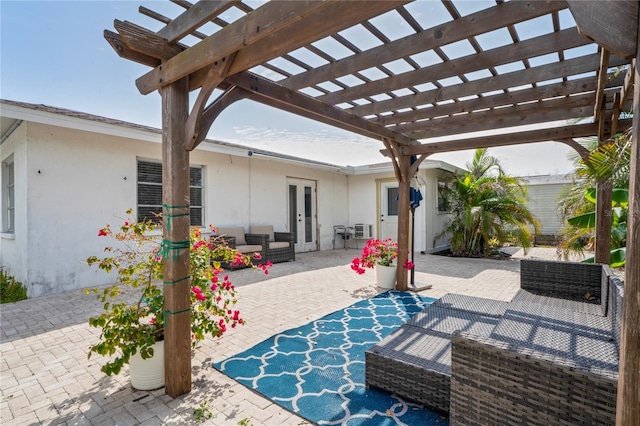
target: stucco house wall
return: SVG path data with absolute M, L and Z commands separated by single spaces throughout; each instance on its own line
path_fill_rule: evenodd
M 101 254 L 107 241 L 96 234 L 106 223 L 118 223 L 129 208 L 137 209 L 137 160 L 161 161 L 161 135 L 99 128 L 83 122 L 72 118 L 73 126 L 67 127 L 69 117 L 51 117 L 53 122 L 24 120 L 0 145 L 0 158 L 3 163 L 9 160 L 14 162 L 16 222 L 14 232 L 0 234 L 0 265 L 27 286 L 30 298 L 64 291 L 110 283 L 114 278 L 86 265 L 87 256 Z M 273 224 L 276 231 L 288 231 L 287 178 L 292 177 L 315 181 L 316 187 L 317 249 L 326 250 L 332 247 L 332 225 L 346 221 L 348 214 L 346 174 L 339 172 L 340 168 L 256 155 L 249 157 L 247 149 L 204 143 L 190 155 L 190 164 L 204 166 L 204 226 L 210 224 L 221 226 L 241 225 L 248 229 L 249 224 Z M 3 115 L 8 112 L 3 104 Z
M 421 164 L 415 179 L 412 185 L 421 191 L 423 199 L 414 214 L 415 226 L 415 239 L 414 248 L 415 252 L 433 253 L 448 248 L 447 238 L 435 238 L 441 233 L 448 218 L 446 214 L 438 212 L 438 181 L 447 179 L 452 173 L 460 171 L 453 166 L 443 162 L 426 160 Z M 349 181 L 349 220 L 348 224 L 352 226 L 358 223 L 373 224 L 374 236 L 381 238 L 380 207 L 381 200 L 380 187 L 380 182 L 397 182 L 390 163 L 357 168 L 354 175 L 348 177 Z
M 96 234 L 106 223 L 119 224 L 128 209 L 137 207 L 137 168 L 138 160 L 161 162 L 161 135 L 158 130 L 81 113 L 42 106 L 1 101 L 2 137 L 0 156 L 3 166 L 10 161 L 14 163 L 16 220 L 14 232 L 0 232 L 0 266 L 27 286 L 29 296 L 34 297 L 111 283 L 115 278 L 85 264 L 88 256 L 101 254 L 107 241 Z M 328 250 L 333 248 L 333 227 L 337 225 L 372 224 L 375 237 L 379 223 L 379 181 L 396 182 L 391 164 L 356 167 L 342 167 L 256 150 L 249 155 L 249 148 L 215 141 L 206 141 L 190 154 L 191 166 L 203 166 L 203 187 L 204 225 L 241 226 L 272 224 L 276 231 L 289 231 L 288 185 L 292 179 L 315 183 L 316 243 L 311 250 Z M 440 231 L 445 216 L 437 214 L 437 178 L 453 167 L 445 163 L 425 161 L 421 167 L 418 182 L 425 199 L 416 212 L 416 252 L 434 250 L 433 236 Z

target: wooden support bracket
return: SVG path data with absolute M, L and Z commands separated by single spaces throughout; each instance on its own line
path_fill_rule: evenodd
M 204 129 L 201 125 L 203 112 L 205 108 L 206 103 L 214 89 L 223 81 L 235 56 L 235 52 L 227 57 L 224 57 L 210 65 L 207 72 L 207 76 L 190 113 L 185 128 L 186 133 L 187 149 L 190 151 L 194 149 L 199 142 L 203 140 L 208 128 Z
M 231 86 L 210 104 L 205 108 L 201 115 L 199 127 L 196 138 L 189 142 L 187 149 L 192 151 L 201 142 L 204 140 L 212 124 L 222 111 L 232 104 L 242 99 L 251 98 L 251 93 L 235 86 Z

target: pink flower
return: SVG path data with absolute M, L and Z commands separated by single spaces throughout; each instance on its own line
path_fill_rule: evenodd
M 195 251 L 199 249 L 199 248 L 203 246 L 207 246 L 208 245 L 205 241 L 201 240 L 198 240 L 193 246 L 193 251 Z
M 255 254 L 254 252 L 254 258 L 257 260 L 261 260 L 262 258 L 261 254 L 256 252 Z
M 192 287 L 192 292 L 196 295 L 196 299 L 200 301 L 202 301 L 206 300 L 206 298 L 202 293 L 201 289 L 197 287 Z
M 407 259 L 404 263 L 403 266 L 403 268 L 410 270 L 414 268 L 414 263 Z
M 100 229 L 98 233 L 98 236 L 106 236 L 108 235 L 105 229 Z

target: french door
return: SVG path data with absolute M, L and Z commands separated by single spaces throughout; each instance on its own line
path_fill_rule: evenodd
M 296 252 L 312 251 L 317 250 L 316 189 L 316 182 L 311 180 L 287 178 L 288 194 L 289 229 L 296 234 L 296 241 L 295 248 Z

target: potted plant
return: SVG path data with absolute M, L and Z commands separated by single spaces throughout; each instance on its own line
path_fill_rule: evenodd
M 396 279 L 396 266 L 392 263 L 397 257 L 398 243 L 389 238 L 383 240 L 375 239 L 368 240 L 362 252 L 361 257 L 354 258 L 350 267 L 359 274 L 364 274 L 367 268 L 371 269 L 375 267 L 376 272 L 377 284 L 379 287 L 393 289 Z M 413 268 L 413 264 L 408 259 L 402 267 L 409 269 Z
M 115 271 L 117 275 L 116 283 L 103 289 L 86 289 L 87 293 L 94 292 L 103 304 L 103 313 L 89 319 L 90 326 L 101 328 L 100 341 L 90 347 L 89 358 L 93 353 L 111 357 L 100 369 L 108 375 L 118 374 L 125 364 L 156 358 L 155 363 L 160 365 L 162 383 L 158 385 L 159 378 L 150 379 L 144 377 L 141 384 L 136 384 L 132 371 L 132 386 L 142 386 L 151 389 L 161 387 L 164 383 L 163 349 L 156 344 L 164 340 L 164 316 L 162 244 L 157 232 L 158 224 L 150 220 L 142 221 L 125 220 L 115 231 L 109 225 L 99 230 L 98 236 L 115 239 L 115 245 L 105 247 L 106 257 L 90 256 L 87 263 L 107 272 Z M 251 264 L 251 259 L 228 247 L 220 237 L 211 237 L 211 241 L 203 239 L 198 228 L 193 228 L 190 233 L 191 311 L 191 338 L 193 347 L 209 334 L 220 338 L 229 327 L 234 328 L 244 322 L 235 306 L 237 293 L 228 276 L 222 276 L 221 260 L 233 264 Z M 259 265 L 265 272 L 268 265 Z

